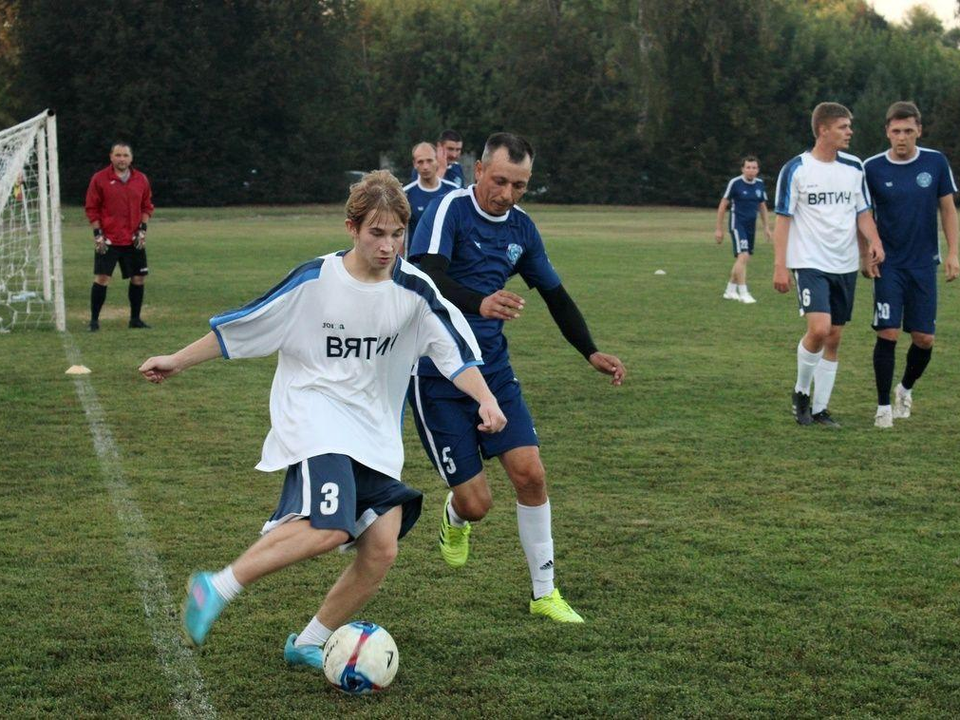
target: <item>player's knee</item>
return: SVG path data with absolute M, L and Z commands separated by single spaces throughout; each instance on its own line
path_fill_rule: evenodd
M 341 545 L 349 541 L 349 534 L 342 530 L 310 528 L 310 531 L 305 539 L 314 556 L 328 552 Z
M 398 554 L 398 543 L 396 537 L 389 540 L 383 540 L 364 547 L 362 553 L 363 562 L 369 567 L 371 571 L 384 575 L 394 563 Z
M 934 335 L 922 333 L 912 333 L 912 342 L 920 348 L 924 350 L 931 349 L 934 344 Z
M 110 282 L 111 278 L 109 275 L 96 275 L 94 278 L 94 282 L 99 285 L 108 286 Z
M 528 496 L 541 494 L 545 491 L 546 481 L 545 472 L 542 463 L 531 461 L 514 470 L 511 474 L 511 479 L 519 496 Z

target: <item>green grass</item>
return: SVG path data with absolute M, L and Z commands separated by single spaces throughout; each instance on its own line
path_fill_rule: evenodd
M 582 627 L 560 627 L 527 615 L 528 579 L 517 536 L 512 494 L 500 468 L 490 465 L 496 507 L 474 531 L 471 561 L 459 572 L 445 567 L 435 547 L 436 520 L 445 494 L 408 424 L 406 481 L 426 492 L 425 512 L 381 591 L 362 615 L 389 628 L 401 649 L 400 675 L 384 695 L 360 700 L 339 695 L 317 677 L 287 670 L 280 657 L 285 635 L 301 628 L 348 559 L 333 554 L 269 577 L 230 607 L 196 659 L 212 704 L 221 716 L 512 717 L 765 716 L 954 717 L 960 704 L 960 500 L 955 427 L 960 408 L 960 287 L 942 287 L 939 334 L 932 363 L 915 391 L 916 416 L 883 433 L 871 427 L 874 405 L 869 287 L 861 279 L 854 319 L 846 332 L 831 409 L 844 429 L 798 428 L 788 414 L 797 340 L 803 331 L 793 296 L 778 296 L 770 285 L 772 250 L 761 241 L 750 269 L 755 307 L 720 300 L 732 254 L 712 243 L 712 210 L 531 207 L 554 263 L 588 320 L 600 349 L 620 355 L 629 369 L 624 387 L 613 389 L 564 342 L 538 297 L 516 281 L 510 287 L 531 299 L 524 317 L 507 328 L 514 363 L 538 425 L 552 497 L 559 587 L 589 622 Z M 281 478 L 253 471 L 268 424 L 267 402 L 274 361 L 212 362 L 158 387 L 139 380 L 135 368 L 148 355 L 175 350 L 204 333 L 208 316 L 256 296 L 303 259 L 347 245 L 339 208 L 160 210 L 152 223 L 145 317 L 155 328 L 145 333 L 126 330 L 126 284 L 114 278 L 98 335 L 84 334 L 93 256 L 80 210 L 69 209 L 65 229 L 68 322 L 121 453 L 124 471 L 175 598 L 192 569 L 220 567 L 249 545 L 274 506 Z M 173 716 L 172 691 L 160 667 L 123 539 L 59 339 L 52 331 L 0 335 L 0 611 L 4 619 L 0 658 L 0 710 L 4 716 Z M 898 373 L 907 343 L 899 343 Z

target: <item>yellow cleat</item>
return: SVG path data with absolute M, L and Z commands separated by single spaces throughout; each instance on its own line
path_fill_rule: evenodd
M 575 611 L 571 607 L 562 597 L 558 589 L 554 589 L 552 593 L 535 600 L 530 600 L 530 613 L 534 615 L 542 615 L 551 619 L 557 622 L 574 623 L 583 623 L 584 619 Z
M 469 552 L 469 536 L 472 528 L 468 521 L 463 527 L 455 527 L 450 523 L 447 510 L 453 494 L 449 493 L 443 509 L 439 540 L 441 555 L 448 565 L 457 568 L 466 564 Z

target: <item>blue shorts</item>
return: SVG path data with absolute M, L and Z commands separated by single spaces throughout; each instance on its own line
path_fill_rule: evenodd
M 918 332 L 935 335 L 937 307 L 937 265 L 920 268 L 890 268 L 880 265 L 881 277 L 874 279 L 874 314 L 872 326 L 874 330 L 903 327 L 906 332 Z
M 262 535 L 287 521 L 308 518 L 312 528 L 343 530 L 354 540 L 380 516 L 397 506 L 402 506 L 402 519 L 399 537 L 403 537 L 415 524 L 421 512 L 422 493 L 384 474 L 365 466 L 348 456 L 339 454 L 325 454 L 312 457 L 288 467 L 277 509 L 263 527 Z
M 425 451 L 447 486 L 455 486 L 473 478 L 483 470 L 483 459 L 495 457 L 517 447 L 540 446 L 530 413 L 524 401 L 518 381 L 510 366 L 484 377 L 508 421 L 504 431 L 491 434 L 478 432 L 478 403 L 458 390 L 450 381 L 442 377 L 418 376 L 412 377 L 408 397 L 414 411 L 415 424 Z
M 731 221 L 730 231 L 733 247 L 733 253 L 735 257 L 745 252 L 752 255 L 754 251 L 755 227 L 755 223 L 748 223 L 735 221 Z
M 816 311 L 830 314 L 832 325 L 844 325 L 852 318 L 857 272 L 836 274 L 814 269 L 794 269 L 800 316 Z

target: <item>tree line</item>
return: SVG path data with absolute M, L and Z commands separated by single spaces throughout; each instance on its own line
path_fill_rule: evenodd
M 465 149 L 478 154 L 488 133 L 505 129 L 526 135 L 538 150 L 533 184 L 549 202 L 624 204 L 713 204 L 745 153 L 757 154 L 769 182 L 784 161 L 811 145 L 809 111 L 821 99 L 842 102 L 855 113 L 854 152 L 864 157 L 884 149 L 883 112 L 896 99 L 914 99 L 924 113 L 924 142 L 960 164 L 960 30 L 948 31 L 924 8 L 912 8 L 903 24 L 889 24 L 863 0 L 217 0 L 109 0 L 65 5 L 57 0 L 0 0 L 0 124 L 7 126 L 50 106 L 58 112 L 63 196 L 78 202 L 92 172 L 105 164 L 109 144 L 120 137 L 133 143 L 136 164 L 150 175 L 159 205 L 198 205 L 342 201 L 347 171 L 377 168 L 385 154 L 406 178 L 411 145 L 450 126 L 465 135 Z

